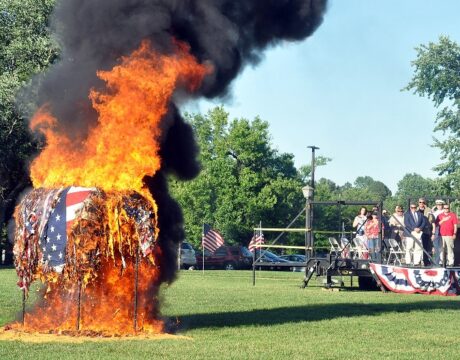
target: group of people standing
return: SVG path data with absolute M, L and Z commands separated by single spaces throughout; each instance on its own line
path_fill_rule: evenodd
M 417 203 L 410 203 L 409 209 L 405 213 L 403 207 L 399 205 L 395 207 L 395 211 L 390 217 L 386 211 L 382 211 L 382 219 L 381 223 L 386 237 L 395 239 L 405 251 L 405 264 L 422 265 L 431 265 L 430 255 L 435 265 L 444 265 L 445 249 L 447 253 L 447 266 L 454 266 L 454 244 L 457 232 L 458 220 L 456 214 L 451 211 L 449 204 L 440 199 L 436 200 L 434 208 L 429 208 L 425 198 L 420 198 Z M 374 208 L 369 214 L 366 208 L 362 207 L 359 214 L 355 217 L 353 225 L 357 230 L 357 236 L 365 236 L 370 257 L 374 260 L 375 254 L 379 251 L 378 246 L 379 229 L 378 209 Z

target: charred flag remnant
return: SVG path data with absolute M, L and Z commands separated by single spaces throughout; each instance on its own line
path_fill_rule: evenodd
M 379 279 L 386 288 L 391 291 L 401 293 L 416 293 L 440 295 L 456 295 L 460 294 L 460 269 L 432 268 L 427 269 L 417 268 L 409 268 L 370 263 L 371 270 Z
M 138 248 L 154 267 L 155 263 L 153 255 L 157 235 L 155 214 L 150 203 L 136 193 L 107 193 L 94 188 L 69 187 L 57 190 L 36 189 L 28 194 L 17 208 L 15 216 L 17 225 L 14 251 L 16 268 L 19 278 L 18 285 L 26 291 L 33 280 L 39 278 L 49 280 L 60 274 L 59 283 L 65 286 L 75 284 L 79 278 L 84 279 L 84 286 L 96 276 L 101 262 L 111 260 L 115 268 L 126 268 L 126 259 L 133 256 Z
M 68 187 L 59 189 L 38 188 L 27 194 L 15 211 L 16 226 L 14 251 L 16 268 L 19 278 L 18 285 L 27 293 L 32 282 L 39 279 L 45 285 L 39 303 L 26 314 L 21 329 L 28 331 L 61 332 L 73 332 L 77 330 L 80 334 L 117 335 L 133 334 L 139 331 L 157 333 L 163 331 L 163 321 L 158 318 L 158 292 L 161 281 L 160 266 L 162 254 L 158 244 L 157 216 L 152 202 L 134 191 L 105 191 L 95 188 Z M 13 323 L 12 328 L 21 326 Z

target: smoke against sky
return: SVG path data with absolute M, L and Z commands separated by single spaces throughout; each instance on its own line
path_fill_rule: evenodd
M 119 58 L 130 53 L 137 48 L 142 40 L 149 39 L 157 51 L 170 54 L 173 49 L 172 38 L 183 41 L 190 45 L 192 54 L 201 62 L 212 66 L 214 72 L 207 77 L 195 96 L 212 97 L 225 94 L 231 81 L 239 74 L 246 64 L 254 64 L 258 62 L 264 49 L 285 40 L 301 40 L 312 34 L 321 23 L 326 6 L 326 0 L 291 0 L 249 1 L 245 0 L 231 1 L 109 0 L 95 1 L 89 0 L 70 0 L 58 2 L 52 25 L 62 48 L 61 60 L 47 74 L 40 89 L 41 102 L 49 102 L 53 112 L 65 127 L 74 131 L 83 123 L 95 118 L 87 97 L 90 88 L 102 86 L 95 71 L 111 69 Z
M 57 5 L 51 25 L 60 44 L 62 58 L 33 84 L 38 84 L 39 106 L 46 104 L 48 109 L 57 120 L 56 130 L 71 137 L 77 148 L 97 120 L 97 114 L 88 98 L 91 88 L 101 92 L 105 85 L 97 76 L 97 71 L 112 69 L 122 56 L 127 56 L 140 46 L 142 40 L 149 40 L 153 48 L 159 53 L 173 55 L 177 40 L 186 43 L 198 61 L 209 66 L 212 70 L 192 97 L 212 98 L 226 95 L 232 82 L 248 64 L 255 65 L 260 62 L 264 50 L 286 41 L 299 41 L 311 36 L 322 22 L 326 7 L 327 0 L 219 0 L 213 1 L 191 0 L 174 1 L 170 0 L 60 0 Z M 182 218 L 180 210 L 168 193 L 165 178 L 166 173 L 174 173 L 186 180 L 198 175 L 199 166 L 196 162 L 197 150 L 190 127 L 184 122 L 173 101 L 161 125 L 163 145 L 160 151 L 164 166 L 153 178 L 146 173 L 146 181 L 159 206 L 158 220 L 161 231 L 159 241 L 164 257 L 163 271 L 164 280 L 173 279 L 176 265 L 176 245 L 183 239 Z M 127 141 L 136 141 L 132 138 Z
M 309 164 L 311 155 L 307 145 L 320 146 L 319 154 L 334 159 L 327 166 L 318 168 L 317 178 L 326 177 L 341 185 L 348 181 L 352 182 L 359 176 L 368 175 L 385 183 L 392 191 L 396 191 L 398 181 L 407 173 L 415 172 L 428 177 L 437 177 L 431 168 L 440 162 L 439 150 L 431 147 L 436 110 L 429 100 L 400 90 L 409 82 L 414 72 L 410 62 L 417 56 L 414 48 L 420 44 L 436 41 L 442 33 L 460 44 L 460 28 L 458 24 L 460 2 L 453 0 L 433 2 L 386 0 L 372 1 L 350 0 L 330 0 L 323 22 L 313 36 L 299 44 L 285 43 L 265 53 L 265 58 L 256 69 L 247 68 L 233 84 L 232 99 L 224 104 L 231 117 L 243 117 L 251 119 L 258 115 L 269 123 L 273 141 L 280 151 L 294 153 L 296 165 Z M 205 111 L 222 103 L 222 100 L 188 105 L 187 112 Z M 417 156 L 411 155 L 410 148 L 417 149 Z

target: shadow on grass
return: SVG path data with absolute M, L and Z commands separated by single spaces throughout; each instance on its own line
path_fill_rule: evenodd
M 451 302 L 447 301 L 431 301 L 429 302 L 393 303 L 375 303 L 371 304 L 353 303 L 325 304 L 299 306 L 268 309 L 258 309 L 251 311 L 228 312 L 201 314 L 195 314 L 179 316 L 180 323 L 177 330 L 187 330 L 203 328 L 236 327 L 248 325 L 274 325 L 290 323 L 307 322 L 326 320 L 330 320 L 342 317 L 376 316 L 386 313 L 408 313 L 414 311 L 449 310 L 453 310 L 460 311 L 460 304 L 456 301 Z
M 0 264 L 0 270 L 7 269 L 15 269 L 14 265 L 12 264 L 10 265 Z

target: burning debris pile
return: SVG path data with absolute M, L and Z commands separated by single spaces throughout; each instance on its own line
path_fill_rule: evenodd
M 127 266 L 126 259 L 133 259 L 140 251 L 151 265 L 155 266 L 154 256 L 156 236 L 156 218 L 152 205 L 145 199 L 135 193 L 106 193 L 97 189 L 69 187 L 57 190 L 36 189 L 28 194 L 17 208 L 15 216 L 17 227 L 14 251 L 19 282 L 19 287 L 28 291 L 30 284 L 38 278 L 47 283 L 53 282 L 57 274 L 61 274 L 58 278 L 60 285 L 71 288 L 80 281 L 84 287 L 97 277 L 102 262 L 109 262 L 122 273 Z
M 25 294 L 34 280 L 41 280 L 45 284 L 43 296 L 25 320 L 26 329 L 44 331 L 75 329 L 79 330 L 123 334 L 138 330 L 161 331 L 157 295 L 160 283 L 174 281 L 178 246 L 184 237 L 182 214 L 178 205 L 168 193 L 167 176 L 173 174 L 181 179 L 192 179 L 198 174 L 197 149 L 192 130 L 179 113 L 177 104 L 193 96 L 213 97 L 226 95 L 231 82 L 247 64 L 256 64 L 261 58 L 263 50 L 280 42 L 301 40 L 312 34 L 322 21 L 327 0 L 229 0 L 207 1 L 133 0 L 59 0 L 51 24 L 61 45 L 61 60 L 32 83 L 31 92 L 38 109 L 30 122 L 31 130 L 46 137 L 46 147 L 32 162 L 30 174 L 34 188 L 16 208 L 15 254 L 20 286 Z M 77 207 L 72 203 L 75 193 L 82 195 Z
M 145 41 L 132 54 L 121 59 L 119 64 L 110 71 L 99 72 L 100 78 L 106 82 L 106 89 L 89 91 L 93 106 L 98 111 L 98 121 L 86 138 L 77 144 L 70 134 L 60 131 L 57 120 L 45 105 L 32 118 L 31 127 L 44 133 L 48 144 L 31 165 L 31 176 L 35 189 L 26 195 L 16 209 L 15 260 L 20 286 L 26 294 L 33 280 L 40 280 L 45 286 L 44 300 L 24 320 L 25 330 L 54 331 L 93 331 L 104 334 L 128 334 L 139 331 L 159 331 L 162 327 L 158 319 L 157 296 L 160 283 L 165 280 L 165 254 L 176 253 L 177 242 L 161 246 L 159 238 L 160 231 L 157 202 L 145 184 L 151 180 L 143 178 L 148 174 L 152 176 L 161 168 L 160 146 L 161 132 L 161 120 L 168 110 L 169 100 L 177 86 L 194 90 L 208 70 L 205 66 L 197 64 L 184 44 L 177 42 L 175 56 L 163 56 L 152 50 L 149 42 Z
M 138 302 L 155 304 L 155 293 L 146 289 L 159 286 L 159 268 L 155 259 L 161 254 L 156 242 L 158 232 L 156 215 L 152 203 L 135 192 L 105 192 L 98 189 L 69 187 L 56 190 L 39 188 L 29 193 L 17 207 L 15 215 L 17 227 L 14 251 L 17 271 L 19 278 L 18 285 L 27 293 L 32 282 L 38 279 L 46 284 L 44 302 L 24 320 L 26 329 L 47 331 L 51 329 L 62 332 L 80 329 L 105 334 L 110 330 L 111 334 L 128 334 L 138 330 Z M 147 315 L 144 307 L 139 311 L 140 329 L 145 330 L 152 326 L 157 330 L 161 330 L 161 321 L 150 317 L 155 311 Z M 65 299 L 76 305 L 71 309 L 62 303 Z M 146 283 L 139 286 L 138 277 L 143 278 Z M 93 325 L 95 314 L 98 321 Z M 139 263 L 142 270 L 142 275 L 139 270 Z

